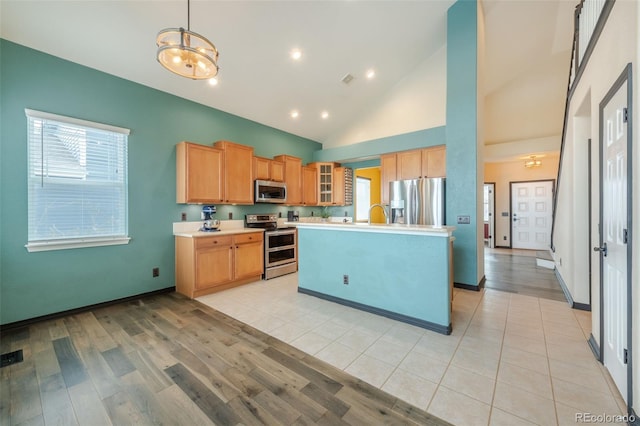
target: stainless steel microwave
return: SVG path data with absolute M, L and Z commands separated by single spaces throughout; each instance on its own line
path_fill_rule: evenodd
M 255 180 L 255 193 L 254 202 L 259 203 L 285 203 L 287 194 L 286 185 L 284 182 L 280 182 L 261 180 Z

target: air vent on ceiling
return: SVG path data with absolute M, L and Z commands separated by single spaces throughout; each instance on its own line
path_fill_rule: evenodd
M 347 73 L 342 79 L 341 81 L 345 84 L 347 85 L 351 83 L 354 79 L 353 75 L 352 75 L 349 73 Z

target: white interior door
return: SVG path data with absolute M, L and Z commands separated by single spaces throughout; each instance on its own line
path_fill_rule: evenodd
M 494 228 L 495 228 L 494 210 L 495 200 L 495 183 L 484 183 L 484 240 L 486 245 L 490 248 L 495 248 Z
M 548 250 L 550 246 L 550 239 L 552 219 L 553 181 L 534 181 L 528 182 L 511 183 L 512 227 L 512 248 L 523 249 Z
M 625 401 L 627 400 L 627 365 L 625 359 L 627 344 L 627 192 L 627 125 L 624 121 L 624 113 L 627 101 L 627 83 L 624 83 L 603 109 L 602 174 L 602 209 L 601 262 L 602 272 L 604 336 L 603 360 Z

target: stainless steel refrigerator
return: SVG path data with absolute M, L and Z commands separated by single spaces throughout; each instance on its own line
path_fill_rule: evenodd
M 389 183 L 390 187 L 390 223 L 417 224 L 441 226 L 445 224 L 445 178 L 426 178 L 422 179 L 418 179 L 395 181 Z

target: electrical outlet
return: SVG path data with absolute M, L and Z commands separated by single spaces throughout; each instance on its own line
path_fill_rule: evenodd
M 230 212 L 228 214 L 228 219 L 231 220 L 233 219 L 233 214 L 234 213 Z
M 506 241 L 507 240 L 507 236 L 503 236 L 503 240 Z
M 348 285 L 349 283 L 349 276 L 347 275 L 343 275 L 343 283 L 344 285 Z
M 457 224 L 470 224 L 470 216 L 457 216 Z
M 152 276 L 155 277 L 159 277 L 159 269 L 158 267 L 154 267 L 152 270 Z
M 182 221 L 186 221 L 187 220 L 187 216 L 186 212 L 182 212 L 181 215 L 181 219 Z

